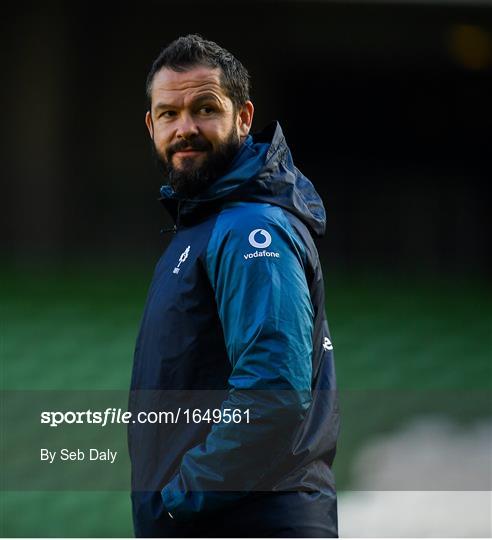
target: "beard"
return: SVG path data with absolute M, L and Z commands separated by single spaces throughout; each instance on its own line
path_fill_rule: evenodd
M 215 150 L 210 142 L 202 136 L 198 135 L 190 139 L 181 141 L 167 148 L 165 152 L 160 152 L 152 141 L 153 153 L 167 178 L 169 184 L 179 197 L 190 199 L 202 192 L 227 171 L 240 146 L 239 137 L 233 126 L 226 140 L 220 143 Z M 206 152 L 205 156 L 201 159 L 190 157 L 181 158 L 181 167 L 177 168 L 173 165 L 172 158 L 173 154 L 183 149 L 191 149 Z

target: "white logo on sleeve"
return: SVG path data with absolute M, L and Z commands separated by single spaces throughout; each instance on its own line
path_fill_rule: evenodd
M 191 245 L 188 245 L 184 252 L 180 255 L 178 264 L 177 265 L 174 269 L 173 272 L 174 274 L 178 274 L 180 270 L 180 265 L 185 262 L 188 257 Z
M 329 351 L 333 350 L 333 346 L 332 343 L 328 337 L 325 337 L 323 343 L 323 347 L 325 351 Z
M 251 245 L 256 248 L 263 249 L 268 247 L 271 243 L 272 239 L 270 234 L 266 230 L 262 229 L 254 229 L 249 235 L 248 240 Z M 263 242 L 258 242 L 254 237 L 258 235 L 263 236 L 264 240 Z
M 255 259 L 259 257 L 279 258 L 281 253 L 272 251 L 266 251 L 265 247 L 266 248 L 270 246 L 272 242 L 272 238 L 270 233 L 264 229 L 258 228 L 251 231 L 248 237 L 249 244 L 258 250 L 252 253 L 244 253 L 244 260 Z M 262 251 L 258 251 L 259 248 Z

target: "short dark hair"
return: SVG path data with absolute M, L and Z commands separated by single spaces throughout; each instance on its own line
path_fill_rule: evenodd
M 156 73 L 165 67 L 174 71 L 181 72 L 195 66 L 204 66 L 221 69 L 221 85 L 225 93 L 233 103 L 236 111 L 249 99 L 250 85 L 250 76 L 245 67 L 229 52 L 214 42 L 206 40 L 198 34 L 191 34 L 175 40 L 163 49 L 152 65 L 146 81 L 146 92 L 150 110 L 151 102 L 152 83 Z

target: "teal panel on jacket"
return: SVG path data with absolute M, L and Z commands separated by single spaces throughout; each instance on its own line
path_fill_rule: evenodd
M 265 203 L 231 203 L 221 212 L 216 222 L 207 250 L 208 275 L 214 289 L 220 318 L 223 326 L 225 341 L 233 369 L 231 384 L 233 388 L 270 388 L 270 384 L 278 388 L 310 390 L 313 319 L 313 310 L 304 269 L 305 259 L 304 246 L 298 239 L 282 209 Z

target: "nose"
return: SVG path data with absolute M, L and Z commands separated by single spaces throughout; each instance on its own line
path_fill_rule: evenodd
M 199 131 L 196 123 L 193 118 L 191 114 L 183 114 L 180 118 L 178 124 L 176 134 L 177 139 L 183 139 L 187 140 L 192 138 L 197 135 L 198 135 Z

